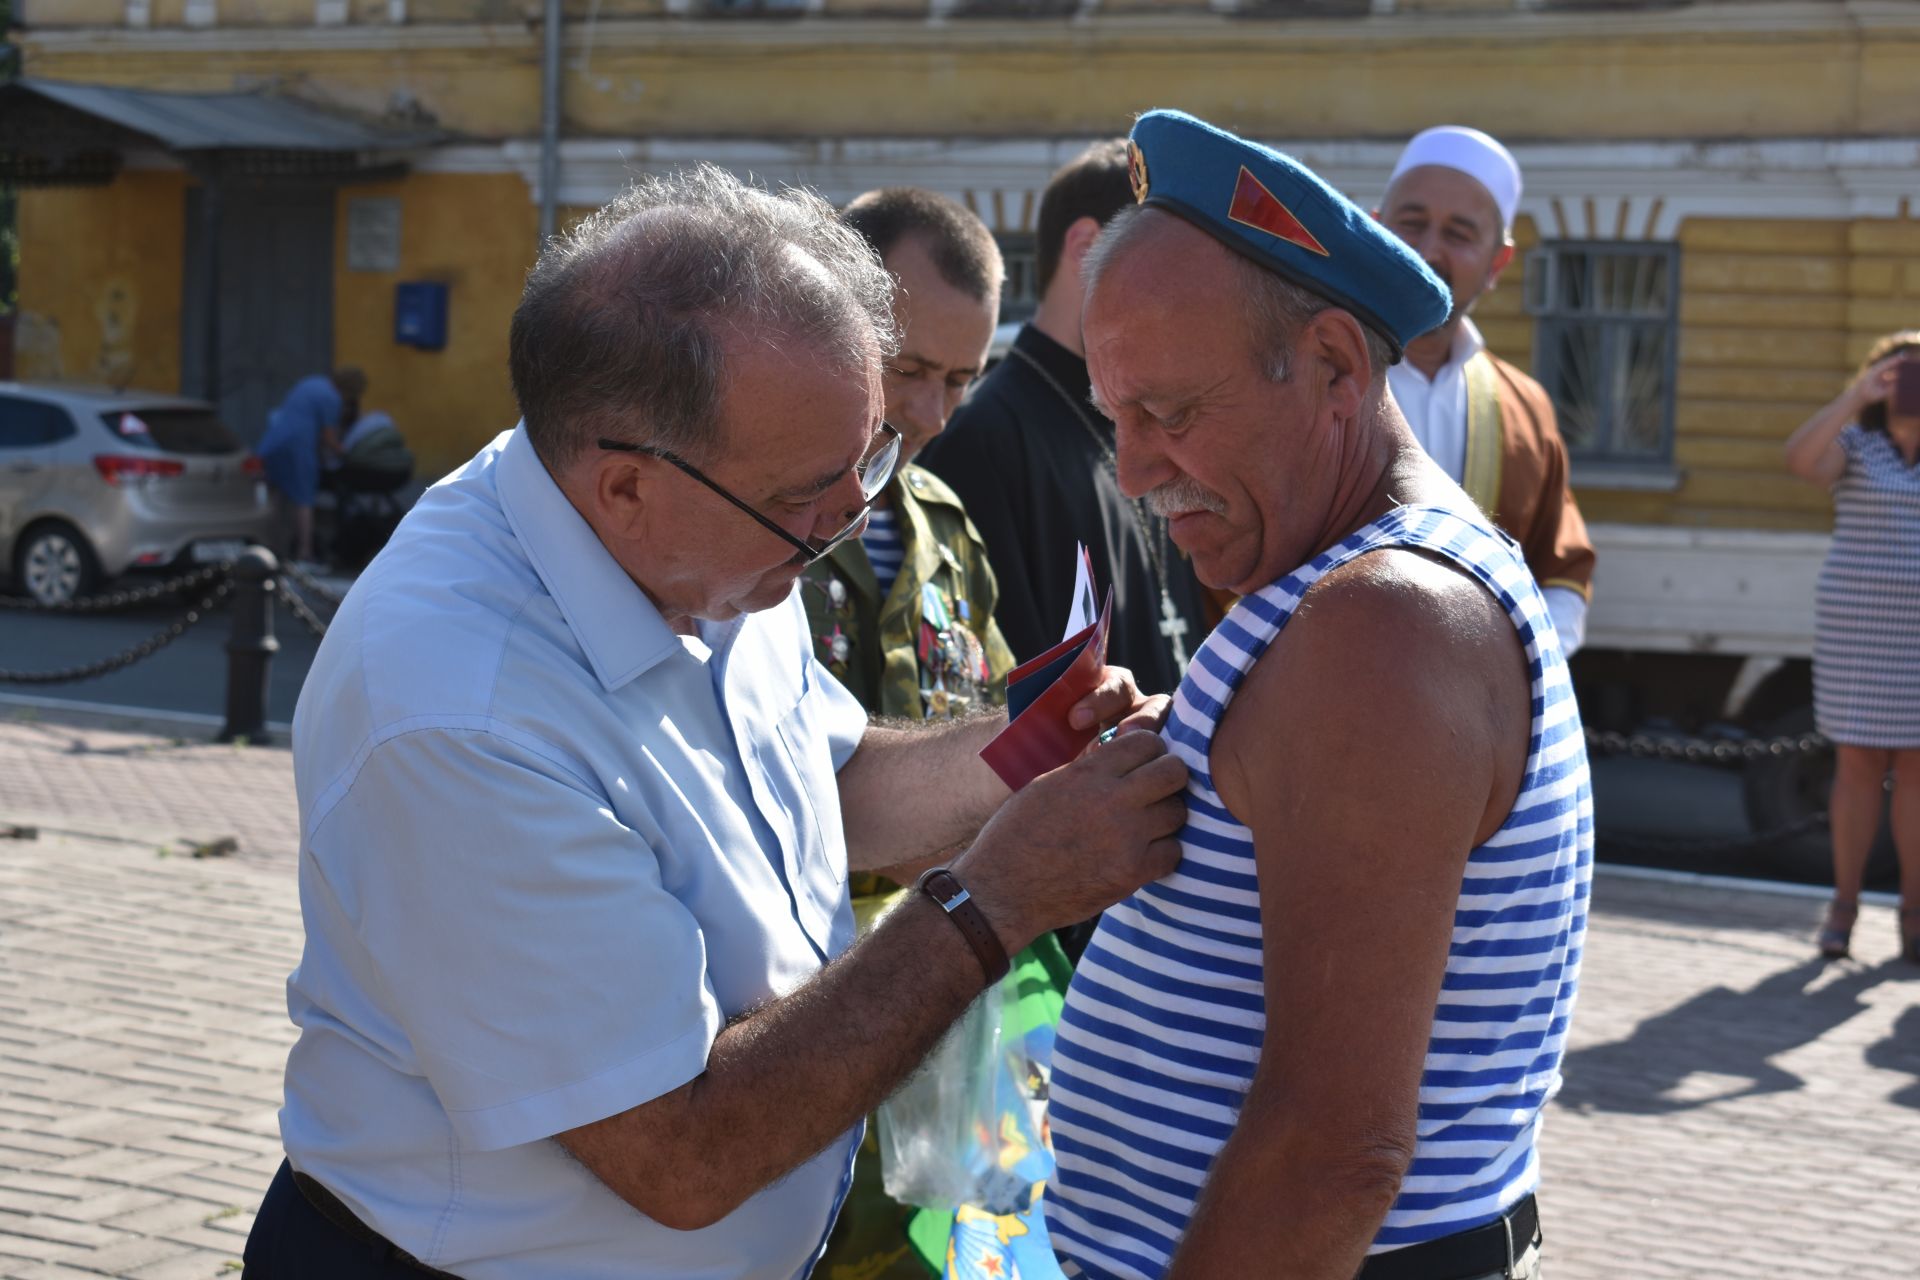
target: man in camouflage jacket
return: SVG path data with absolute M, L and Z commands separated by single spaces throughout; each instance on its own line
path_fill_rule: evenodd
M 885 420 L 902 434 L 903 465 L 874 505 L 865 534 L 842 544 L 806 570 L 800 586 L 818 658 L 872 715 L 916 720 L 964 716 L 983 703 L 1003 703 L 1005 678 L 1015 661 L 993 618 L 998 592 L 981 537 L 951 488 L 909 460 L 939 433 L 985 362 L 995 323 L 1003 268 L 993 236 L 979 218 L 948 198 L 917 188 L 889 188 L 857 197 L 842 214 L 868 240 L 896 280 L 895 309 L 902 345 L 884 375 Z M 884 1193 L 874 1127 L 870 1122 L 847 1198 L 825 1254 L 813 1274 L 821 1280 L 924 1280 L 930 1273 L 906 1236 L 913 1208 L 893 1203 Z M 878 875 L 854 875 L 850 887 L 863 927 L 896 886 Z

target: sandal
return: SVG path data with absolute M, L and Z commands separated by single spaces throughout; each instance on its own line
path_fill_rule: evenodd
M 1910 963 L 1920 964 L 1920 906 L 1902 908 L 1899 914 L 1899 919 L 1901 938 L 1901 958 Z
M 1858 913 L 1858 902 L 1845 903 L 1835 900 L 1830 906 L 1824 923 L 1815 937 L 1820 956 L 1830 961 L 1850 956 L 1850 938 Z M 1920 921 L 1920 910 L 1915 910 L 1914 916 Z

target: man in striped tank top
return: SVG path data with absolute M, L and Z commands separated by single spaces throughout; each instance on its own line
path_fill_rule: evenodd
M 1592 856 L 1591 804 L 1581 727 L 1552 619 L 1517 548 L 1421 450 L 1384 382 L 1406 343 L 1447 318 L 1446 287 L 1393 236 L 1295 161 L 1176 112 L 1150 112 L 1132 132 L 1137 207 L 1111 223 L 1093 254 L 1084 328 L 1095 396 L 1116 425 L 1121 486 L 1164 514 L 1203 582 L 1243 596 L 1191 663 L 1164 734 L 1190 771 L 1180 867 L 1107 912 L 1074 978 L 1059 1034 L 1050 1111 L 1059 1170 L 1048 1192 L 1048 1227 L 1067 1274 L 1096 1277 L 1285 1277 L 1300 1280 L 1472 1280 L 1539 1275 L 1536 1139 L 1544 1106 L 1557 1087 L 1582 948 Z

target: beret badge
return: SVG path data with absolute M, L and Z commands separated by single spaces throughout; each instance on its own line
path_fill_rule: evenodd
M 1329 252 L 1284 203 L 1277 198 L 1244 164 L 1240 168 L 1228 215 L 1231 221 L 1258 230 L 1323 257 L 1330 257 Z

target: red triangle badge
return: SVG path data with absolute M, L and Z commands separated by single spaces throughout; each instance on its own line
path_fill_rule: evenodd
M 1228 214 L 1231 221 L 1257 229 L 1324 257 L 1330 257 L 1329 253 L 1284 204 L 1276 197 L 1244 165 L 1240 168 L 1235 191 Z

